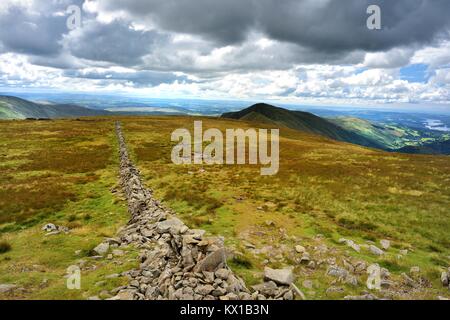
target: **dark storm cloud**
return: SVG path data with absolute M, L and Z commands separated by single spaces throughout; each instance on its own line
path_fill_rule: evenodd
M 128 12 L 131 16 L 140 19 L 150 19 L 156 23 L 162 28 L 168 31 L 199 35 L 216 41 L 222 44 L 228 44 L 240 42 L 244 40 L 247 32 L 254 25 L 256 16 L 254 1 L 236 0 L 225 0 L 221 1 L 213 0 L 148 0 L 144 1 L 134 0 L 117 0 L 113 1 L 99 1 L 101 8 L 110 11 L 116 11 L 116 10 Z
M 132 66 L 140 63 L 143 56 L 151 52 L 153 46 L 164 39 L 164 36 L 155 31 L 137 31 L 132 29 L 130 25 L 121 21 L 116 20 L 111 23 L 107 24 L 91 21 L 85 25 L 82 29 L 72 32 L 67 39 L 67 46 L 71 53 L 78 58 L 90 60 L 108 62 L 126 66 Z
M 101 9 L 109 11 L 123 11 L 137 19 L 149 19 L 165 30 L 199 35 L 218 42 L 231 44 L 245 40 L 249 30 L 262 31 L 273 39 L 292 43 L 311 48 L 330 52 L 359 50 L 372 51 L 386 50 L 394 47 L 416 43 L 427 43 L 448 31 L 450 20 L 447 15 L 450 10 L 450 1 L 446 0 L 285 0 L 196 0 L 98 0 Z M 382 9 L 383 31 L 371 31 L 366 28 L 367 7 L 372 4 L 378 4 Z
M 57 54 L 61 49 L 60 41 L 65 27 L 66 21 L 65 17 L 50 17 L 45 15 L 28 13 L 17 7 L 12 7 L 4 14 L 0 15 L 0 40 L 6 50 L 19 53 L 34 55 L 43 55 L 45 56 Z

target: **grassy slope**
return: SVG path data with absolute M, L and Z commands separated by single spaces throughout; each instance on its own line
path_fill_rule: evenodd
M 238 112 L 226 113 L 222 115 L 222 118 L 251 121 L 259 121 L 263 123 L 269 123 L 278 127 L 282 126 L 304 132 L 318 134 L 335 140 L 348 142 L 371 147 L 382 148 L 382 146 L 374 141 L 366 138 L 353 131 L 341 127 L 327 120 L 307 112 L 293 111 L 265 104 L 257 104 Z
M 0 96 L 0 119 L 8 120 L 15 119 L 38 118 L 68 118 L 82 116 L 100 116 L 110 114 L 106 111 L 89 109 L 74 105 L 65 104 L 57 105 L 53 105 L 39 104 L 19 98 L 11 96 Z
M 170 163 L 170 133 L 179 127 L 192 128 L 194 118 L 152 118 L 123 118 L 124 128 L 129 146 L 150 187 L 190 225 L 203 228 L 214 234 L 224 235 L 229 246 L 242 253 L 229 264 L 251 284 L 260 281 L 264 260 L 269 259 L 272 267 L 294 264 L 298 256 L 292 248 L 301 243 L 318 259 L 314 248 L 325 244 L 330 249 L 322 258 L 335 257 L 340 265 L 343 257 L 381 263 L 391 271 L 395 280 L 412 266 L 418 265 L 433 287 L 421 291 L 407 290 L 399 298 L 431 298 L 449 293 L 438 285 L 439 271 L 449 265 L 450 165 L 447 157 L 388 154 L 285 129 L 281 129 L 281 171 L 276 177 L 261 177 L 257 166 L 210 166 L 203 173 L 198 166 L 175 166 Z M 109 190 L 117 184 L 117 159 L 113 120 L 103 121 L 0 122 L 0 219 L 0 239 L 12 243 L 12 251 L 0 255 L 0 283 L 17 283 L 25 288 L 25 292 L 11 298 L 81 299 L 118 285 L 125 279 L 111 279 L 99 286 L 94 285 L 104 279 L 104 275 L 130 269 L 136 263 L 127 261 L 136 254 L 132 251 L 120 261 L 92 261 L 85 255 L 106 236 L 112 236 L 127 219 L 125 204 L 120 198 L 112 195 Z M 308 279 L 314 282 L 314 289 L 303 288 L 308 298 L 322 299 L 334 279 L 326 276 L 324 266 L 314 271 L 297 265 L 298 285 L 302 288 L 302 281 Z M 364 243 L 385 238 L 392 240 L 393 246 L 384 258 L 375 258 L 364 249 L 359 254 L 336 242 L 342 236 Z M 65 269 L 81 259 L 98 268 L 83 271 L 82 291 L 65 290 Z M 48 221 L 73 228 L 69 235 L 46 237 L 39 229 Z M 243 122 L 204 118 L 204 127 L 232 128 L 254 126 Z M 345 286 L 346 292 L 332 297 L 341 298 L 346 294 L 357 294 L 365 290 L 363 275 L 357 288 Z M 254 254 L 244 246 L 248 240 L 258 248 L 269 249 L 266 253 Z M 410 248 L 410 253 L 401 260 L 397 259 L 399 249 Z M 76 256 L 75 250 L 83 250 Z
M 9 242 L 13 249 L 6 253 L 0 254 L 0 283 L 13 283 L 24 288 L 24 292 L 17 292 L 15 296 L 4 296 L 0 298 L 13 299 L 84 299 L 104 289 L 111 289 L 123 283 L 124 279 L 111 279 L 96 286 L 106 275 L 131 269 L 135 264 L 127 261 L 136 254 L 132 250 L 122 259 L 94 261 L 87 257 L 90 250 L 103 240 L 105 236 L 113 236 L 118 228 L 127 222 L 126 205 L 122 199 L 113 195 L 109 190 L 117 184 L 117 162 L 116 145 L 112 121 L 48 121 L 44 122 L 32 121 L 14 122 L 0 122 L 0 166 L 2 173 L 0 177 L 0 240 Z M 82 270 L 82 291 L 66 290 L 64 275 L 68 266 L 77 264 L 81 260 L 85 260 L 87 269 L 96 266 L 96 270 Z M 70 227 L 71 233 L 47 237 L 41 230 L 42 225 L 49 222 Z
M 420 266 L 424 276 L 431 281 L 433 287 L 419 292 L 407 290 L 396 298 L 435 298 L 437 294 L 448 295 L 448 290 L 439 287 L 439 273 L 450 264 L 450 239 L 448 233 L 450 226 L 450 162 L 447 157 L 420 156 L 386 153 L 367 149 L 285 129 L 281 129 L 281 169 L 276 177 L 261 177 L 257 166 L 205 166 L 206 172 L 199 171 L 199 166 L 175 166 L 170 163 L 170 133 L 177 128 L 193 128 L 193 118 L 126 119 L 124 127 L 132 152 L 148 183 L 156 191 L 156 195 L 175 208 L 187 223 L 226 237 L 228 244 L 244 255 L 231 264 L 250 283 L 259 282 L 264 259 L 270 259 L 270 265 L 274 267 L 291 264 L 298 257 L 292 249 L 297 244 L 302 244 L 312 251 L 323 243 L 331 249 L 322 258 L 336 257 L 340 265 L 343 258 L 377 262 L 391 270 L 394 280 L 400 280 L 400 272 L 408 272 L 411 266 Z M 316 285 L 314 290 L 305 289 L 309 298 L 317 299 L 325 298 L 325 291 L 335 279 L 325 276 L 324 266 L 314 271 L 298 266 L 299 286 L 306 279 L 312 279 Z M 374 257 L 365 249 L 359 254 L 338 243 L 342 236 L 364 244 L 386 238 L 392 240 L 393 246 L 383 258 Z M 204 119 L 204 127 L 231 128 L 252 126 L 244 122 Z M 360 293 L 365 290 L 363 275 L 357 288 L 346 287 L 346 292 L 335 296 L 340 298 L 349 293 Z M 244 247 L 247 240 L 260 249 L 269 249 L 268 253 L 254 254 Z M 409 254 L 401 259 L 397 257 L 400 249 L 410 249 Z M 268 225 L 266 221 L 273 221 L 275 225 Z

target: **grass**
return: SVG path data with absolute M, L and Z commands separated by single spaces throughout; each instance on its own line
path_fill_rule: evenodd
M 170 133 L 177 128 L 193 128 L 193 118 L 180 117 L 124 118 L 124 128 L 131 154 L 143 173 L 147 184 L 155 190 L 156 195 L 179 213 L 189 226 L 202 228 L 213 234 L 225 236 L 229 246 L 240 252 L 248 252 L 243 243 L 250 242 L 259 249 L 273 245 L 275 251 L 285 246 L 292 249 L 298 243 L 310 248 L 318 245 L 316 235 L 322 235 L 319 242 L 335 249 L 329 255 L 340 260 L 345 257 L 379 263 L 391 269 L 394 279 L 417 264 L 431 276 L 450 263 L 450 239 L 448 233 L 450 225 L 450 164 L 448 157 L 407 155 L 381 152 L 281 128 L 280 171 L 275 177 L 264 177 L 259 174 L 259 166 L 219 166 L 173 165 L 170 160 L 170 152 L 173 144 L 170 140 Z M 252 261 L 249 265 L 233 261 L 229 264 L 247 280 L 261 279 L 262 261 L 268 259 L 271 267 L 291 264 L 295 256 L 281 250 L 279 261 L 267 254 L 246 254 L 246 261 Z M 364 249 L 360 253 L 351 252 L 337 241 L 343 236 L 364 245 L 384 239 L 391 240 L 393 248 L 380 260 Z M 326 298 L 325 292 L 333 280 L 323 276 L 326 270 L 320 268 L 313 272 L 299 266 L 299 274 L 315 280 L 320 288 L 312 298 Z M 203 118 L 204 130 L 212 127 L 222 129 L 239 127 L 245 129 L 259 124 Z M 435 276 L 433 290 L 403 295 L 399 298 L 435 298 L 437 294 L 449 295 L 441 289 Z M 401 260 L 397 258 L 399 250 L 409 248 L 411 253 Z M 360 286 L 344 293 L 364 290 L 364 282 L 360 281 Z M 267 220 L 274 223 L 268 227 Z
M 126 203 L 120 195 L 115 196 L 109 191 L 118 184 L 118 170 L 117 145 L 111 120 L 91 119 L 86 121 L 64 120 L 42 122 L 36 121 L 22 121 L 0 122 L 0 165 L 4 174 L 0 177 L 0 236 L 8 241 L 12 249 L 0 255 L 0 283 L 13 283 L 25 289 L 12 296 L 0 297 L 8 299 L 85 299 L 104 290 L 110 290 L 126 282 L 123 278 L 105 280 L 105 275 L 122 272 L 134 268 L 136 252 L 130 248 L 123 257 L 106 260 L 95 261 L 89 258 L 89 252 L 106 237 L 114 236 L 117 230 L 127 222 Z M 82 269 L 82 290 L 67 290 L 65 277 L 68 266 L 86 264 Z M 41 228 L 45 223 L 52 223 L 70 228 L 70 233 L 46 237 Z
M 179 128 L 193 128 L 194 117 L 125 117 L 121 120 L 131 156 L 141 170 L 146 184 L 191 227 L 204 229 L 210 234 L 224 236 L 228 247 L 236 254 L 228 263 L 249 285 L 261 282 L 264 265 L 276 268 L 293 264 L 297 275 L 296 283 L 310 299 L 330 299 L 326 291 L 336 280 L 326 275 L 326 264 L 311 269 L 296 262 L 299 258 L 293 247 L 301 243 L 317 261 L 334 258 L 341 266 L 343 259 L 376 263 L 390 270 L 394 280 L 400 281 L 402 272 L 408 272 L 412 266 L 419 266 L 432 285 L 424 290 L 400 290 L 397 299 L 434 299 L 437 295 L 448 296 L 448 291 L 439 285 L 439 273 L 450 264 L 450 162 L 447 157 L 385 153 L 281 128 L 280 169 L 278 175 L 271 177 L 260 176 L 260 166 L 220 166 L 172 165 L 170 155 L 174 143 L 170 141 L 172 131 Z M 117 144 L 113 130 L 115 118 L 93 118 L 80 121 L 73 120 L 0 122 L 0 237 L 11 245 L 11 250 L 0 255 L 0 283 L 15 283 L 25 289 L 17 296 L 4 298 L 37 299 L 83 299 L 123 283 L 123 278 L 105 280 L 103 276 L 135 268 L 137 251 L 131 249 L 120 259 L 95 261 L 89 258 L 89 252 L 105 237 L 113 236 L 127 221 L 126 203 L 120 194 L 114 195 L 109 191 L 117 186 L 118 179 Z M 339 242 L 342 236 L 363 245 L 378 244 L 379 239 L 389 239 L 393 245 L 382 258 L 374 257 L 364 246 L 359 254 Z M 81 259 L 87 262 L 82 272 L 82 291 L 66 290 L 64 277 L 68 266 L 79 264 Z M 259 124 L 220 119 L 202 118 L 204 128 L 251 128 Z M 49 222 L 69 227 L 71 233 L 47 237 L 41 230 L 42 225 Z M 332 299 L 339 299 L 348 294 L 359 294 L 365 290 L 365 275 L 361 275 L 358 287 L 336 283 L 345 288 L 345 293 L 332 293 Z M 312 280 L 314 289 L 302 288 L 303 280 Z M 410 252 L 399 260 L 398 255 L 404 248 Z M 317 248 L 326 246 L 327 251 L 321 254 Z M 248 243 L 252 244 L 257 249 L 248 249 Z

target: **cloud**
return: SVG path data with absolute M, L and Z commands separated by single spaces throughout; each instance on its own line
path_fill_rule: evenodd
M 122 70 L 94 69 L 88 69 L 86 70 L 68 70 L 64 71 L 63 76 L 73 78 L 79 78 L 97 80 L 102 80 L 124 82 L 132 83 L 136 87 L 150 87 L 159 85 L 165 83 L 172 83 L 176 81 L 183 82 L 190 82 L 187 76 L 174 74 L 174 73 L 163 72 L 145 71 Z
M 132 29 L 132 26 L 122 21 L 114 21 L 108 24 L 101 23 L 97 21 L 93 20 L 85 23 L 83 28 L 77 29 L 71 32 L 65 39 L 66 47 L 75 57 L 88 60 L 107 62 L 125 66 L 131 66 L 140 64 L 143 56 L 151 52 L 152 48 L 164 37 L 155 31 L 144 31 Z
M 436 102 L 446 104 L 450 99 L 450 85 L 448 80 L 450 40 L 450 21 L 447 17 L 450 7 L 449 0 L 226 0 L 57 0 L 1 0 L 0 5 L 0 87 L 22 87 L 53 88 L 63 90 L 96 90 L 120 92 L 135 92 L 156 95 L 226 98 L 291 99 L 298 101 L 345 104 L 356 102 L 393 103 L 397 102 L 420 103 Z M 379 4 L 382 10 L 382 30 L 370 31 L 366 26 L 368 4 Z M 82 27 L 75 30 L 68 30 L 66 26 L 67 7 L 73 4 L 82 6 Z M 420 83 L 409 81 L 399 71 L 413 64 L 426 66 L 426 79 Z

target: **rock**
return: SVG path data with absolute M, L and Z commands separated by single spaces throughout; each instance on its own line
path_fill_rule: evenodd
M 134 290 L 122 290 L 124 291 L 120 291 L 115 297 L 111 298 L 112 299 L 120 300 L 129 301 L 134 300 L 134 296 L 135 292 Z
M 230 271 L 226 269 L 220 269 L 215 272 L 216 277 L 217 277 L 223 280 L 227 280 L 230 274 Z
M 176 218 L 170 218 L 170 219 L 160 222 L 156 223 L 156 228 L 157 232 L 161 234 L 166 233 L 176 234 L 174 235 L 180 234 L 181 230 L 185 229 L 185 225 L 180 219 Z
M 357 296 L 345 296 L 344 299 L 347 300 L 379 300 L 377 299 L 379 298 L 372 294 L 363 294 L 365 295 Z
M 398 252 L 402 255 L 407 255 L 408 254 L 408 250 L 406 249 L 402 250 L 401 250 Z
M 119 257 L 117 256 L 123 256 L 125 254 L 123 250 L 116 249 L 112 251 L 113 256 Z
M 330 266 L 327 271 L 327 275 L 335 277 L 341 279 L 346 279 L 349 274 L 347 270 L 344 269 L 337 266 Z
M 379 256 L 383 255 L 384 253 L 384 251 L 374 245 L 370 245 L 369 247 L 369 251 L 373 254 Z
M 393 287 L 394 286 L 394 282 L 393 282 L 389 280 L 381 280 L 380 285 L 381 288 L 384 289 L 388 289 Z
M 207 271 L 214 272 L 220 267 L 226 265 L 226 252 L 224 248 L 222 248 L 212 253 L 205 258 L 201 261 L 199 262 L 195 268 L 195 272 Z
M 58 230 L 57 226 L 55 224 L 49 223 L 45 225 L 42 228 L 43 231 L 48 232 L 53 232 Z
M 95 296 L 90 296 L 92 297 L 88 297 L 87 300 L 94 301 L 102 300 L 99 298 L 101 297 Z
M 449 274 L 445 271 L 441 273 L 441 282 L 444 287 L 450 286 L 449 285 Z
M 333 286 L 328 288 L 327 287 L 326 294 L 328 296 L 335 296 L 336 294 L 338 295 L 344 293 L 344 289 L 341 287 L 337 287 Z
M 358 281 L 356 277 L 352 275 L 348 275 L 345 279 L 345 283 L 353 286 L 357 286 L 358 285 Z
M 295 246 L 295 249 L 297 253 L 301 253 L 301 254 L 306 252 L 306 248 L 300 245 L 296 245 L 298 246 Z
M 255 291 L 260 293 L 266 296 L 273 297 L 276 295 L 278 288 L 275 282 L 271 281 L 261 284 L 257 285 L 256 285 L 252 287 Z
M 405 284 L 413 288 L 417 288 L 421 286 L 415 281 L 415 280 L 410 277 L 405 273 L 402 273 L 401 275 L 403 279 Z
M 11 284 L 0 284 L 0 294 L 6 294 L 11 292 L 18 288 L 18 286 Z
M 215 290 L 215 288 L 211 285 L 200 285 L 202 286 L 198 286 L 195 290 L 195 292 L 201 295 L 205 296 L 209 294 Z
M 412 266 L 414 267 L 411 267 L 410 272 L 410 274 L 416 274 L 420 273 L 420 267 L 416 266 Z
M 380 240 L 380 244 L 382 248 L 382 249 L 387 250 L 390 248 L 390 244 L 391 245 L 389 240 L 383 239 L 384 240 Z
M 288 300 L 289 301 L 294 299 L 294 296 L 292 291 L 290 290 L 284 294 L 283 297 L 284 300 Z
M 93 251 L 99 256 L 104 256 L 109 250 L 109 243 L 102 243 L 93 249 Z
M 266 280 L 270 280 L 280 284 L 283 285 L 289 285 L 293 283 L 294 279 L 293 268 L 277 269 L 272 269 L 268 267 L 265 267 L 264 272 L 264 277 Z

